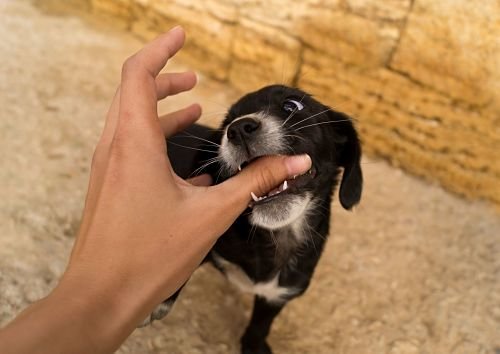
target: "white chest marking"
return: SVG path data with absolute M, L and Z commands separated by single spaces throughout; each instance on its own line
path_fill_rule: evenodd
M 254 283 L 240 267 L 235 264 L 228 261 L 223 258 L 216 253 L 212 251 L 212 253 L 218 265 L 222 267 L 229 281 L 238 287 L 241 291 L 254 294 L 264 298 L 271 303 L 280 303 L 285 301 L 287 295 L 292 295 L 297 291 L 293 288 L 287 288 L 279 286 L 278 282 L 279 280 L 279 271 L 271 280 L 264 282 L 260 282 Z
M 144 327 L 150 324 L 155 320 L 158 320 L 162 318 L 168 314 L 172 308 L 175 301 L 176 300 L 168 300 L 158 305 L 153 311 L 138 327 Z

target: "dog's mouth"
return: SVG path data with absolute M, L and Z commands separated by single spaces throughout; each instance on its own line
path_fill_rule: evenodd
M 303 188 L 307 186 L 317 175 L 317 170 L 313 165 L 310 170 L 305 173 L 301 175 L 298 175 L 286 180 L 281 184 L 277 187 L 269 191 L 266 195 L 258 196 L 252 192 L 251 195 L 253 200 L 249 203 L 249 207 L 252 208 L 255 206 L 273 202 L 274 201 L 282 198 L 283 196 L 291 194 L 300 194 Z M 243 162 L 238 168 L 239 172 L 244 168 L 251 162 L 256 158 L 252 159 L 253 160 Z

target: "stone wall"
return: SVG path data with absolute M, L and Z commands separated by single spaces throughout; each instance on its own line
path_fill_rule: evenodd
M 229 83 L 241 91 L 248 91 L 267 84 L 278 82 L 296 85 L 314 94 L 333 107 L 346 112 L 357 118 L 366 152 L 384 157 L 414 174 L 439 182 L 447 188 L 464 196 L 489 200 L 500 206 L 500 11 L 500 2 L 496 0 L 471 1 L 467 0 L 301 0 L 204 0 L 87 0 L 93 13 L 117 20 L 126 28 L 146 40 L 177 24 L 182 24 L 188 32 L 187 46 L 180 56 L 195 69 Z

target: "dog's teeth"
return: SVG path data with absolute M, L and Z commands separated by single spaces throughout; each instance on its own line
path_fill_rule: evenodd
M 288 184 L 286 179 L 283 183 L 283 186 L 282 191 L 286 190 L 288 188 Z
M 240 171 L 242 170 L 241 165 L 238 166 L 238 167 L 239 172 Z
M 251 193 L 252 199 L 256 202 L 260 200 L 262 198 L 257 197 L 252 191 Z

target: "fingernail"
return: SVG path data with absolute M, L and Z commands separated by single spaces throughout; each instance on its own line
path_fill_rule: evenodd
M 174 32 L 179 30 L 182 29 L 181 25 L 177 25 L 175 26 L 168 31 L 170 32 Z
M 307 172 L 311 168 L 312 164 L 312 160 L 308 154 L 304 154 L 302 155 L 298 155 L 287 157 L 285 160 L 285 164 L 287 168 L 289 176 L 299 175 Z

